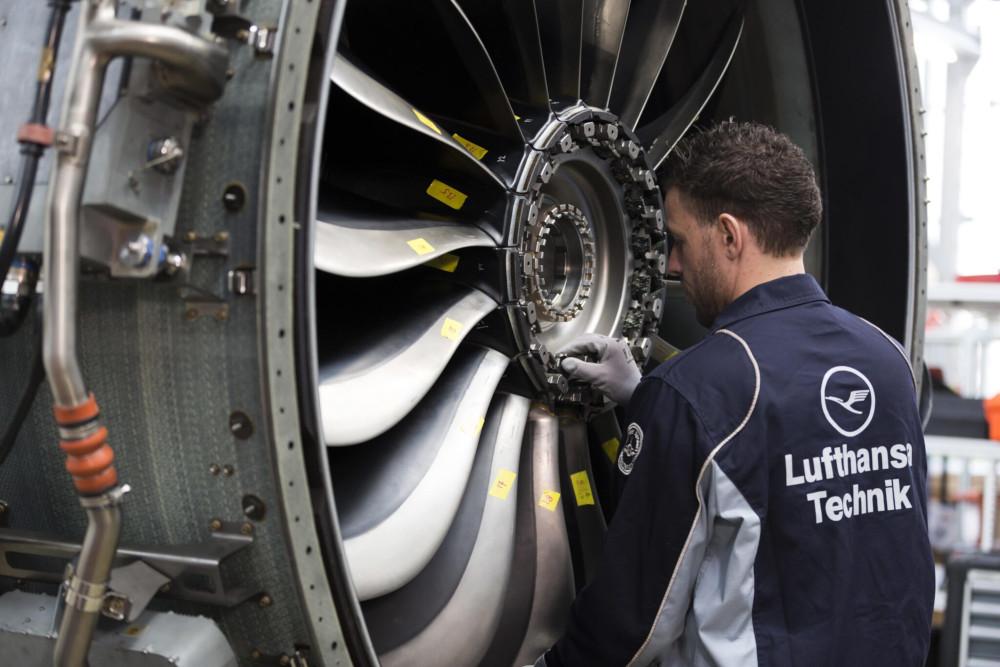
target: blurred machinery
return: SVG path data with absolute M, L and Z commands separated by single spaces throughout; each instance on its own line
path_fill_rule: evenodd
M 611 468 L 620 440 L 613 411 L 557 372 L 556 351 L 581 332 L 628 336 L 638 359 L 656 364 L 659 335 L 683 348 L 703 335 L 666 271 L 663 207 L 657 168 L 690 127 L 731 116 L 772 123 L 803 146 L 821 176 L 827 217 L 808 252 L 808 265 L 836 302 L 874 321 L 906 344 L 915 365 L 921 364 L 925 230 L 920 124 L 907 14 L 901 2 L 554 0 L 135 0 L 54 1 L 0 7 L 0 212 L 9 211 L 0 259 L 8 257 L 0 307 L 0 649 L 25 664 L 134 665 L 524 665 L 559 637 L 574 593 L 594 574 L 612 507 Z M 50 92 L 59 120 L 36 101 Z

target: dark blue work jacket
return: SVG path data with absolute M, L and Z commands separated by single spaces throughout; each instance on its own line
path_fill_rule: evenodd
M 910 364 L 898 344 L 874 325 L 832 305 L 811 275 L 797 275 L 758 285 L 727 307 L 704 340 L 660 366 L 642 380 L 629 405 L 626 441 L 618 457 L 618 470 L 628 478 L 608 533 L 600 572 L 574 603 L 567 633 L 538 663 L 552 667 L 585 665 L 780 666 L 923 666 L 928 649 L 935 583 L 926 514 L 926 456 Z

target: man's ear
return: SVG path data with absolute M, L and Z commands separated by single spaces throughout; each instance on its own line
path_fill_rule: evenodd
M 727 258 L 733 260 L 738 258 L 743 252 L 749 240 L 748 236 L 749 232 L 747 226 L 731 215 L 727 213 L 723 213 L 717 219 L 718 231 L 720 235 L 723 248 Z

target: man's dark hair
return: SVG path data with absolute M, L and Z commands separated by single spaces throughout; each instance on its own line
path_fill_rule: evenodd
M 664 195 L 671 186 L 677 188 L 684 202 L 700 221 L 707 224 L 723 213 L 728 213 L 746 222 L 763 251 L 774 256 L 788 256 L 803 250 L 822 215 L 822 203 L 813 168 L 802 150 L 786 136 L 763 124 L 730 120 L 690 134 L 676 146 L 665 162 Z

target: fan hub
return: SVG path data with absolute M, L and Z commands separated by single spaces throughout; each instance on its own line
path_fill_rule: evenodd
M 529 351 L 536 364 L 534 376 L 540 380 L 557 372 L 558 361 L 548 350 L 558 351 L 579 334 L 594 333 L 628 337 L 641 364 L 650 350 L 649 336 L 656 331 L 660 316 L 666 264 L 663 201 L 654 174 L 638 139 L 609 112 L 580 105 L 568 110 L 541 129 L 521 166 L 519 182 L 526 193 L 514 224 L 519 255 L 518 303 L 530 334 Z M 563 392 L 564 383 L 547 383 L 547 391 Z

